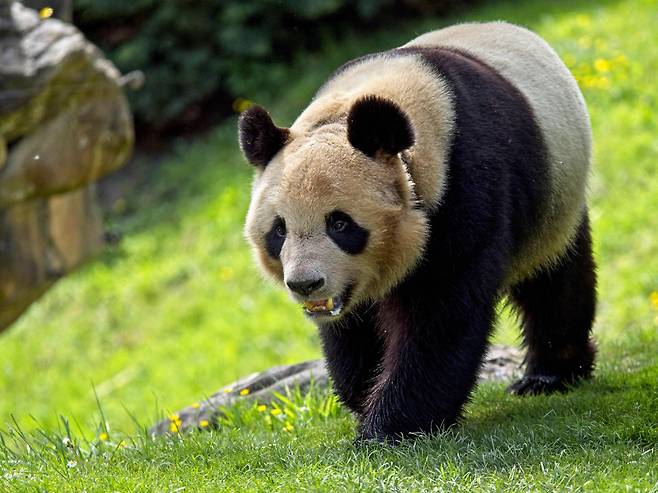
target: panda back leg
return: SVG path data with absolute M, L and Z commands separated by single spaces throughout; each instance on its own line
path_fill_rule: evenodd
M 571 248 L 559 263 L 516 285 L 510 290 L 510 299 L 520 312 L 525 346 L 527 347 L 525 376 L 510 386 L 508 390 L 516 395 L 529 395 L 567 390 L 568 386 L 583 378 L 589 378 L 594 367 L 595 347 L 590 336 L 595 313 L 596 297 L 596 275 L 588 216 L 585 212 Z

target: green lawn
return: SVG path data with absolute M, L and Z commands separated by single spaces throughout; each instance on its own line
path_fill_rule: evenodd
M 593 1 L 547 1 L 492 2 L 448 20 L 427 19 L 327 44 L 322 52 L 300 59 L 285 76 L 286 86 L 246 96 L 268 106 L 279 124 L 289 124 L 325 78 L 336 66 L 357 55 L 398 45 L 418 34 L 454 21 L 504 19 L 526 25 L 548 39 L 577 76 L 589 105 L 595 136 L 595 170 L 591 187 L 593 226 L 600 277 L 600 301 L 595 332 L 600 348 L 595 379 L 567 395 L 521 399 L 505 395 L 503 385 L 487 384 L 477 390 L 462 425 L 444 435 L 394 447 L 354 448 L 354 421 L 327 395 L 294 398 L 278 415 L 252 407 L 233 410 L 220 431 L 152 441 L 140 430 L 168 411 L 183 407 L 242 375 L 271 366 L 319 356 L 319 345 L 313 327 L 284 293 L 259 278 L 241 231 L 248 200 L 251 171 L 238 154 L 234 118 L 202 142 L 177 146 L 176 152 L 154 172 L 146 168 L 141 192 L 118 204 L 111 224 L 125 233 L 124 242 L 59 284 L 0 339 L 0 491 L 74 491 L 361 490 L 473 491 L 486 490 L 658 491 L 658 117 L 658 2 L 653 0 Z M 518 330 L 505 312 L 495 340 L 517 343 Z M 94 386 L 102 404 L 102 418 L 94 394 Z M 70 444 L 64 422 L 70 423 Z

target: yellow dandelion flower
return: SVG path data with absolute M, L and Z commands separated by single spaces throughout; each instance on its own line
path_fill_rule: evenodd
M 588 88 L 592 86 L 592 83 L 593 77 L 588 75 L 586 76 L 582 76 L 578 78 L 578 80 L 581 84 L 583 87 Z
M 271 415 L 276 416 L 280 414 L 281 414 L 281 409 L 277 408 L 275 408 L 270 411 L 270 413 Z
M 182 423 L 182 421 L 179 415 L 177 414 L 173 414 L 169 416 L 169 418 L 170 424 L 169 429 L 172 433 L 180 431 Z
M 594 67 L 596 71 L 606 73 L 610 71 L 611 65 L 609 61 L 601 58 L 597 58 L 594 63 Z
M 219 276 L 222 281 L 228 281 L 234 278 L 234 272 L 232 268 L 227 266 L 225 266 L 221 268 L 220 267 Z
M 653 291 L 650 295 L 650 302 L 653 308 L 657 310 L 658 310 L 658 291 Z
M 39 10 L 39 17 L 42 19 L 46 19 L 50 18 L 53 14 L 55 10 L 51 7 L 44 7 Z
M 257 408 L 258 412 L 264 412 L 267 408 L 267 406 L 263 404 L 262 405 L 258 405 Z
M 223 388 L 223 393 L 227 393 L 226 394 L 233 392 L 233 388 L 229 387 L 228 387 L 224 389 Z
M 250 393 L 250 389 L 248 388 L 243 388 L 239 393 L 240 396 L 245 396 L 249 394 Z
M 191 407 L 195 409 L 199 409 L 201 406 L 199 402 L 193 402 L 195 403 L 191 404 Z
M 107 432 L 102 432 L 101 434 L 100 432 L 99 438 L 101 441 L 105 441 L 109 440 L 109 436 Z
M 199 422 L 199 426 L 202 428 L 207 428 L 209 425 L 210 424 L 209 421 L 204 419 Z
M 283 431 L 289 432 L 293 430 L 294 430 L 294 426 L 292 424 L 288 423 L 286 423 L 283 428 Z
M 247 99 L 243 98 L 238 98 L 233 101 L 233 102 L 232 106 L 233 110 L 239 113 L 240 113 L 248 109 L 255 104 L 251 101 Z

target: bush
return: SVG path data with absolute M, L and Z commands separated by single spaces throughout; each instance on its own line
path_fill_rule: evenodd
M 325 37 L 423 12 L 445 9 L 458 2 L 454 0 L 406 0 L 399 2 L 391 0 L 75 0 L 75 24 L 112 59 L 122 72 L 141 69 L 146 75 L 145 87 L 130 96 L 139 129 L 146 127 L 157 132 L 188 129 L 214 121 L 230 113 L 232 103 L 237 97 L 247 95 L 254 97 L 265 87 L 274 87 L 281 78 L 285 64 L 299 51 L 316 49 Z

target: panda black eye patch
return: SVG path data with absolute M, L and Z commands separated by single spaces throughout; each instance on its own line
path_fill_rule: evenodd
M 281 250 L 285 241 L 286 231 L 285 221 L 280 216 L 276 216 L 268 233 L 266 233 L 265 238 L 266 251 L 271 257 L 277 260 L 279 259 Z
M 339 210 L 335 210 L 326 216 L 326 228 L 328 236 L 332 239 L 337 246 L 347 253 L 354 255 L 361 253 L 365 248 L 367 244 L 369 236 L 369 231 L 365 229 L 358 224 L 346 213 Z

